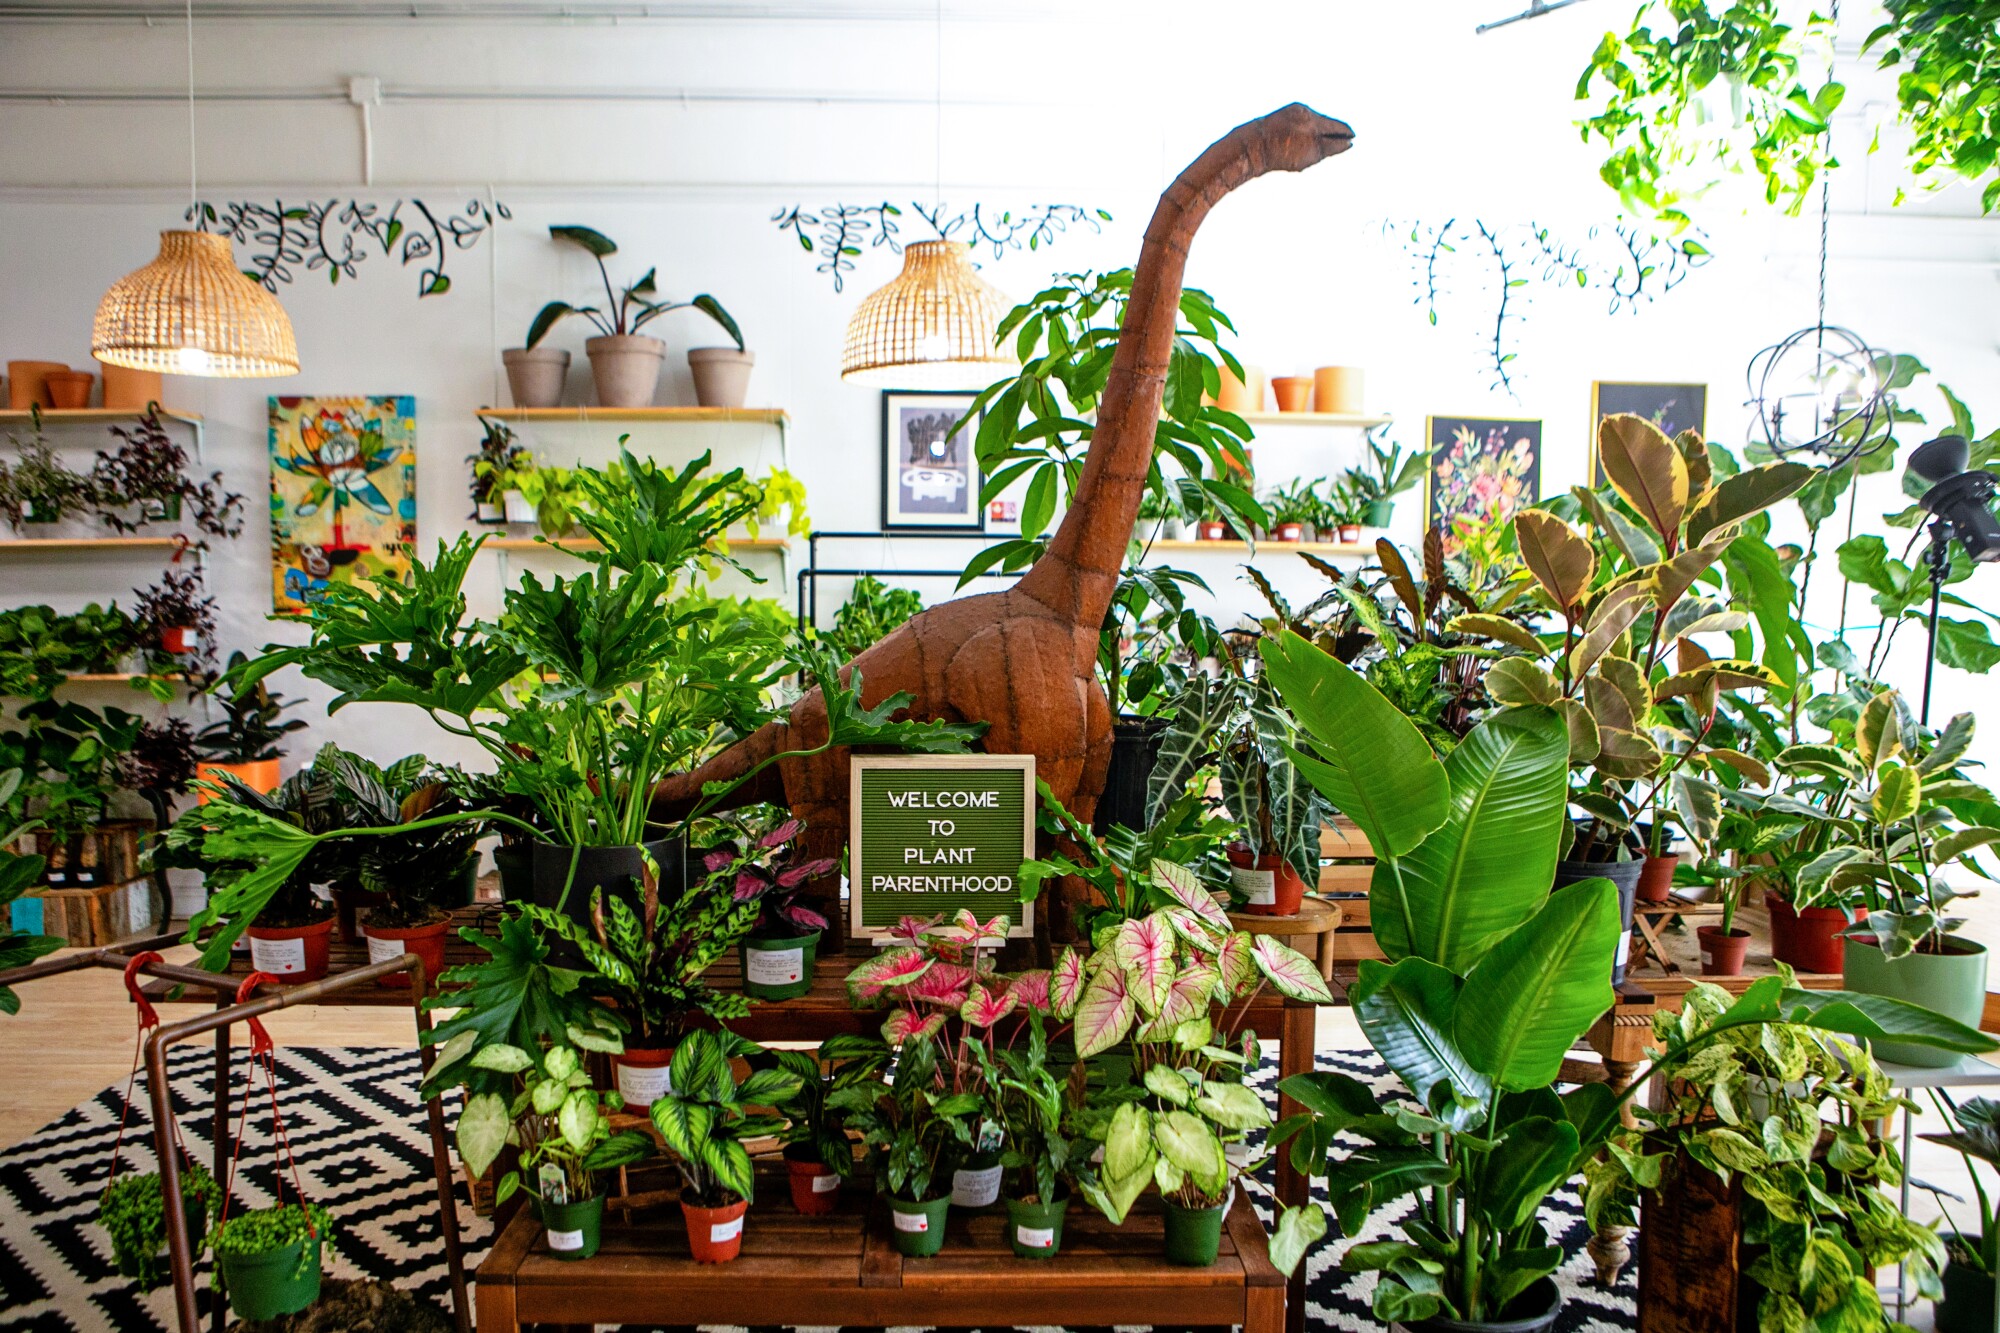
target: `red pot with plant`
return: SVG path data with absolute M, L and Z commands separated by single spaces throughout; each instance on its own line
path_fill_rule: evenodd
M 1645 856 L 1636 887 L 1636 897 L 1640 902 L 1665 903 L 1670 901 L 1675 871 L 1681 859 L 1677 853 Z
M 262 918 L 248 928 L 252 966 L 258 971 L 269 973 L 289 984 L 309 982 L 323 978 L 328 970 L 331 940 L 336 921 L 329 905 L 323 918 L 299 924 L 266 925 Z
M 1223 541 L 1229 538 L 1229 529 L 1224 522 L 1203 520 L 1197 526 L 1197 535 L 1199 540 L 1206 541 Z
M 742 1140 L 781 1131 L 786 1121 L 766 1108 L 781 1108 L 801 1091 L 800 1077 L 780 1067 L 755 1070 L 738 1083 L 730 1059 L 759 1049 L 731 1033 L 694 1030 L 681 1039 L 675 1056 L 676 1086 L 653 1101 L 649 1116 L 666 1147 L 675 1154 L 681 1178 L 680 1204 L 686 1224 L 691 1257 L 698 1263 L 732 1262 L 740 1253 L 745 1214 L 754 1188 L 752 1166 Z
M 379 910 L 370 912 L 361 924 L 365 933 L 370 964 L 393 961 L 406 953 L 415 954 L 422 962 L 427 983 L 432 985 L 445 966 L 445 948 L 452 921 L 450 914 L 439 908 L 432 908 L 426 918 L 416 925 L 385 925 L 378 921 Z M 412 979 L 408 973 L 398 972 L 379 978 L 378 985 L 391 988 L 410 988 Z
M 1845 941 L 1843 932 L 1864 918 L 1865 912 L 1836 907 L 1814 906 L 1798 908 L 1774 891 L 1766 895 L 1766 907 L 1769 915 L 1773 959 L 1806 973 L 1841 974 L 1845 966 Z
M 1302 907 L 1305 886 L 1296 869 L 1282 856 L 1274 854 L 1255 855 L 1246 844 L 1232 844 L 1227 850 L 1233 885 L 1248 898 L 1241 909 L 1249 914 L 1279 916 L 1297 915 Z
M 162 651 L 175 655 L 184 655 L 193 651 L 198 644 L 199 634 L 198 630 L 191 626 L 172 625 L 160 627 L 159 634 Z
M 1736 976 L 1742 973 L 1751 936 L 1749 931 L 1718 926 L 1702 926 L 1697 929 L 1703 976 Z
M 611 1057 L 617 1089 L 629 1108 L 643 1110 L 671 1089 L 670 1067 L 674 1051 L 672 1047 L 650 1047 L 628 1044 L 622 1052 Z
M 1298 543 L 1303 541 L 1304 533 L 1304 525 L 1299 522 L 1284 522 L 1275 525 L 1272 536 L 1275 541 L 1287 543 Z

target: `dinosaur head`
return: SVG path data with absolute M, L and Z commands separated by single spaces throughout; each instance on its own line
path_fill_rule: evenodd
M 1302 103 L 1293 103 L 1263 117 L 1265 125 L 1275 132 L 1266 140 L 1267 170 L 1303 171 L 1332 156 L 1345 151 L 1352 145 L 1354 133 L 1346 123 L 1321 114 Z

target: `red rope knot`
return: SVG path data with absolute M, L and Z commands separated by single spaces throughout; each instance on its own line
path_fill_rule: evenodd
M 163 961 L 161 954 L 155 951 L 147 951 L 131 957 L 123 971 L 124 984 L 137 1008 L 138 1026 L 141 1033 L 159 1025 L 160 1021 L 157 1011 L 140 989 L 138 975 L 141 968 L 149 964 Z

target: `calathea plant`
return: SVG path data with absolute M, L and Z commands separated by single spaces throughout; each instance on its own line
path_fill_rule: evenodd
M 761 1053 L 762 1047 L 726 1032 L 691 1032 L 675 1050 L 670 1088 L 651 1104 L 649 1115 L 663 1142 L 675 1155 L 683 1183 L 683 1200 L 709 1209 L 754 1198 L 752 1168 L 743 1140 L 777 1133 L 786 1125 L 783 1116 L 755 1113 L 751 1108 L 785 1106 L 803 1086 L 800 1076 L 781 1067 L 757 1069 L 739 1084 L 731 1072 L 730 1059 Z

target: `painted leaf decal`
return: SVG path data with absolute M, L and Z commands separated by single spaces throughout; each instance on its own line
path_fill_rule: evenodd
M 990 1027 L 1013 1011 L 1019 1003 L 1019 997 L 1010 990 L 994 994 L 981 985 L 974 984 L 959 1011 L 960 1018 L 972 1026 L 982 1028 Z
M 1272 936 L 1256 936 L 1251 948 L 1251 955 L 1256 967 L 1276 989 L 1290 998 L 1318 1003 L 1332 1003 L 1333 997 L 1316 963 Z
M 1584 535 L 1552 512 L 1531 509 L 1518 512 L 1513 519 L 1519 551 L 1528 568 L 1559 609 L 1573 608 L 1589 585 L 1597 570 L 1596 552 Z
M 1129 986 L 1136 1001 L 1150 1014 L 1157 1014 L 1166 997 L 1172 979 L 1173 931 L 1157 914 L 1145 918 L 1129 919 L 1121 924 L 1112 944 L 1112 957 L 1126 972 Z
M 1184 866 L 1157 859 L 1150 864 L 1154 883 L 1168 892 L 1174 899 L 1201 919 L 1226 932 L 1231 926 L 1225 909 L 1220 905 L 1212 892 L 1201 884 L 1195 873 Z
M 1102 969 L 1093 975 L 1078 1004 L 1073 1023 L 1073 1036 L 1078 1057 L 1087 1058 L 1110 1048 L 1122 1040 L 1130 1029 L 1137 1010 L 1136 1002 L 1126 988 L 1124 974 L 1116 967 Z
M 1085 988 L 1086 974 L 1083 957 L 1073 948 L 1066 945 L 1051 971 L 1048 989 L 1050 1013 L 1058 1019 L 1069 1019 L 1073 1014 Z
M 1603 418 L 1599 428 L 1599 457 L 1606 475 L 1619 494 L 1670 548 L 1678 546 L 1682 522 L 1690 497 L 1687 465 L 1672 441 L 1652 422 L 1633 414 L 1616 414 Z

